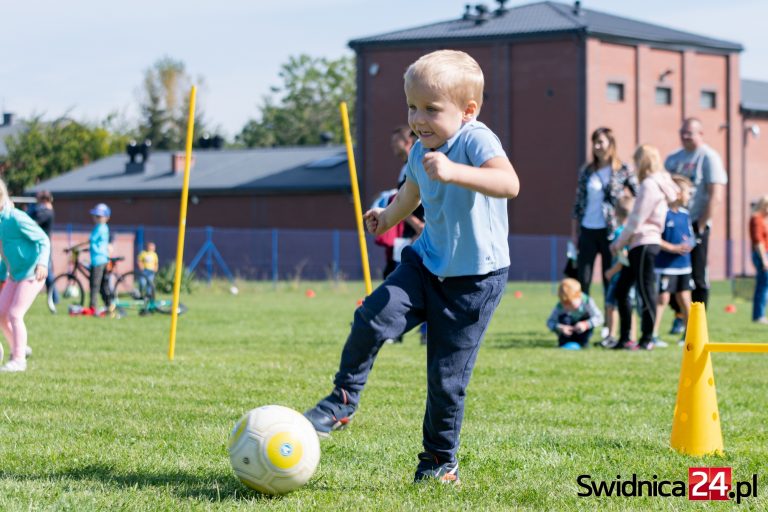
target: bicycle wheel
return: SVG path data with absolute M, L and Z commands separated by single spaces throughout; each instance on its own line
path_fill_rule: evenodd
M 51 313 L 55 313 L 59 310 L 66 312 L 70 311 L 70 306 L 83 307 L 85 302 L 85 292 L 84 287 L 76 275 L 70 273 L 61 274 L 55 278 L 48 292 L 47 299 L 48 307 Z M 58 299 L 55 302 L 54 298 Z
M 159 313 L 164 314 L 170 315 L 173 310 L 172 300 L 161 299 L 150 303 L 150 308 Z M 182 303 L 178 303 L 178 314 L 180 315 L 186 312 L 189 309 Z
M 144 299 L 148 292 L 148 282 L 146 278 L 143 274 L 134 271 L 130 271 L 121 275 L 114 284 L 113 291 L 113 297 L 119 301 L 124 300 L 139 300 Z

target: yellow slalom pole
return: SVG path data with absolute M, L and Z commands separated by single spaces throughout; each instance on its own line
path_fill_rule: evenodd
M 170 361 L 174 360 L 176 335 L 178 319 L 179 296 L 183 264 L 183 256 L 187 210 L 189 182 L 194 124 L 195 105 L 196 93 L 196 86 L 192 86 L 190 94 L 188 123 L 185 150 L 185 161 L 180 210 L 175 273 L 174 281 L 170 335 L 168 356 Z
M 372 291 L 369 263 L 363 224 L 362 211 L 357 178 L 357 174 L 351 138 L 348 111 L 346 102 L 340 102 L 340 109 L 343 128 L 346 146 L 352 191 L 360 249 L 366 291 L 366 295 L 370 295 Z

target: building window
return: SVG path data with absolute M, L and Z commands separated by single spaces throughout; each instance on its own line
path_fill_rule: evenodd
M 607 98 L 609 102 L 624 102 L 624 84 L 616 82 L 609 82 L 607 85 Z
M 701 91 L 700 104 L 701 108 L 706 109 L 716 109 L 716 92 L 712 91 Z
M 657 86 L 655 94 L 655 101 L 657 105 L 671 105 L 672 101 L 672 92 L 670 87 Z

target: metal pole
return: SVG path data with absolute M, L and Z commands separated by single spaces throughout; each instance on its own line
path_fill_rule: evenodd
M 278 275 L 278 260 L 279 256 L 278 249 L 278 231 L 280 231 L 276 228 L 272 230 L 272 273 L 273 287 L 277 289 Z

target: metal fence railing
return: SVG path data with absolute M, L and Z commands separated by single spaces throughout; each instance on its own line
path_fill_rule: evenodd
M 231 276 L 252 280 L 288 280 L 297 278 L 313 280 L 336 279 L 358 280 L 363 278 L 357 236 L 355 230 L 244 229 L 209 227 L 201 228 L 187 227 L 183 261 L 188 265 L 193 264 L 198 277 L 205 279 Z M 508 237 L 511 260 L 509 279 L 516 281 L 555 281 L 561 278 L 566 259 L 568 237 L 557 235 L 526 235 L 512 234 Z M 176 253 L 177 227 L 110 225 L 112 231 L 123 236 L 133 236 L 134 257 L 148 240 L 155 242 L 161 265 L 172 262 Z M 713 278 L 720 279 L 731 276 L 719 276 L 720 261 L 726 262 L 730 244 L 711 240 L 709 257 Z M 384 249 L 374 244 L 373 236 L 367 235 L 369 260 L 373 279 L 380 278 L 385 264 Z M 89 232 L 93 226 L 68 224 L 56 227 L 56 233 L 60 238 L 68 232 Z

